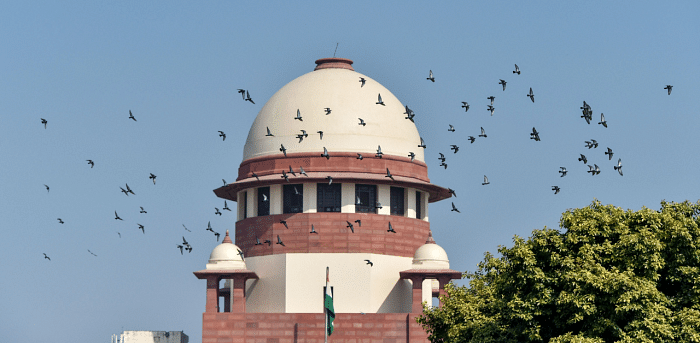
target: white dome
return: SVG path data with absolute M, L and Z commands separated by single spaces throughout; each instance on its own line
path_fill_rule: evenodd
M 424 161 L 423 148 L 419 148 L 420 136 L 414 123 L 406 118 L 404 105 L 387 89 L 377 82 L 366 76 L 349 69 L 352 61 L 340 59 L 325 59 L 350 62 L 345 69 L 334 67 L 325 67 L 300 76 L 283 87 L 270 98 L 258 114 L 249 132 L 244 149 L 244 160 L 256 157 L 280 154 L 280 145 L 284 145 L 288 153 L 323 153 L 324 146 L 331 155 L 335 152 L 354 152 L 374 154 L 379 145 L 385 155 L 408 156 L 410 151 L 415 153 L 415 160 Z M 304 129 L 308 135 L 301 143 L 297 137 Z M 377 104 L 379 94 L 386 106 Z M 303 121 L 295 120 L 298 109 Z M 358 118 L 362 118 L 367 125 L 361 126 Z M 361 87 L 360 78 L 364 78 L 367 82 Z M 266 136 L 268 127 L 274 137 Z M 331 108 L 331 113 L 326 115 L 325 108 Z M 321 139 L 318 131 L 324 131 Z
M 435 243 L 432 237 L 432 233 L 431 232 L 427 242 L 415 251 L 413 261 L 413 269 L 449 269 L 449 262 L 448 257 L 444 249 Z
M 239 253 L 240 251 L 239 247 L 232 243 L 228 235 L 228 230 L 223 242 L 214 248 L 210 255 L 209 261 L 206 266 L 206 270 L 219 269 L 217 270 L 226 269 L 246 269 L 246 265 L 242 255 Z

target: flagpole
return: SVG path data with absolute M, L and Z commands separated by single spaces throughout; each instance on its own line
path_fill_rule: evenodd
M 324 325 L 325 329 L 324 331 L 325 337 L 324 342 L 327 343 L 328 341 L 328 311 L 325 306 L 325 300 L 326 294 L 328 291 L 328 282 L 329 272 L 329 268 L 327 265 L 326 272 L 326 287 L 324 290 L 324 318 Z

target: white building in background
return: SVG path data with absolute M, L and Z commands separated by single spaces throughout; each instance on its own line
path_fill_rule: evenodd
M 110 343 L 189 343 L 189 337 L 182 331 L 124 331 L 119 335 L 113 335 Z

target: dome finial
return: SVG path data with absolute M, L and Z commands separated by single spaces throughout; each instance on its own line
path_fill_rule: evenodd
M 352 67 L 353 61 L 349 59 L 339 58 L 334 57 L 330 58 L 324 58 L 316 60 L 315 62 L 317 65 L 314 70 L 327 69 L 333 68 L 342 69 L 346 69 L 354 71 L 354 68 Z
M 436 244 L 435 240 L 433 239 L 432 230 L 430 230 L 429 233 L 428 239 L 426 240 L 426 244 Z
M 223 239 L 222 243 L 228 243 L 233 244 L 232 240 L 230 239 L 229 232 L 230 231 L 226 230 L 225 238 Z

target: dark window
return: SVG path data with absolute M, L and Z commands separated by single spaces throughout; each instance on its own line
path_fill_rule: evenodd
M 404 216 L 404 188 L 396 187 L 390 187 L 390 214 L 395 215 Z
M 242 215 L 243 219 L 246 219 L 248 217 L 247 212 L 247 192 L 243 192 L 242 194 L 243 200 L 243 208 Z
M 420 191 L 416 191 L 416 218 L 418 219 L 422 219 L 422 194 Z
M 356 192 L 355 201 L 355 213 L 377 213 L 377 189 L 376 185 L 366 185 L 356 184 L 355 187 Z
M 303 213 L 303 184 L 296 184 L 294 185 L 283 185 L 283 213 Z
M 257 216 L 266 216 L 270 214 L 270 187 L 259 187 L 258 190 L 258 203 Z
M 326 183 L 318 183 L 317 186 L 317 212 L 341 212 L 341 184 L 333 184 L 329 185 Z

